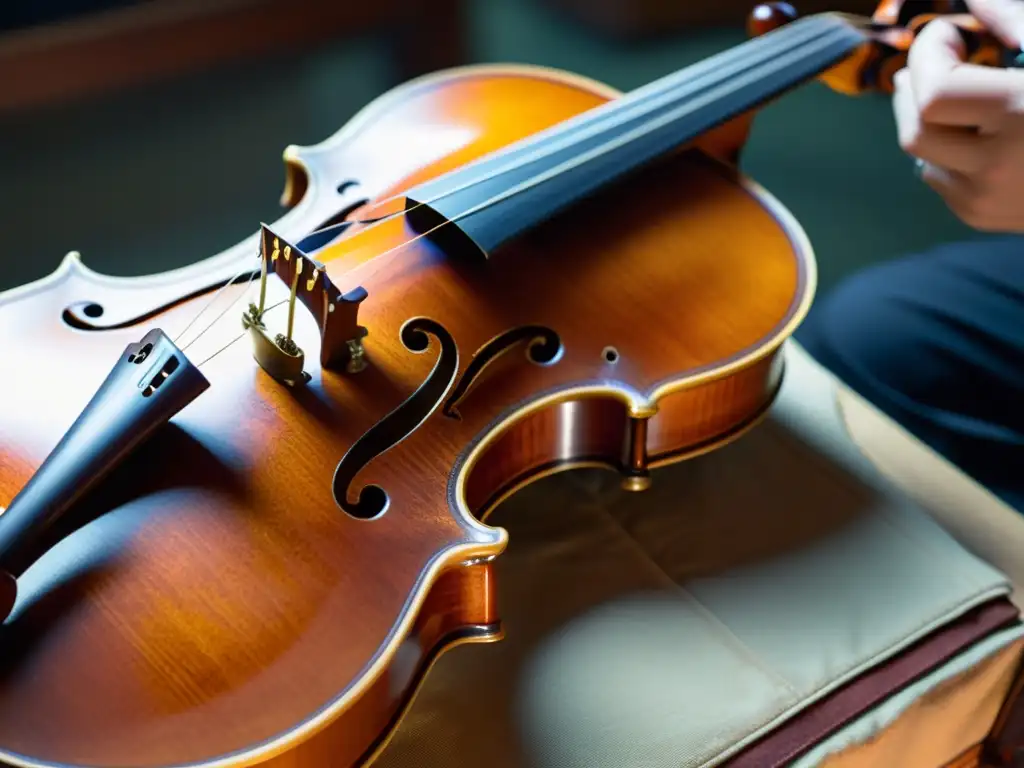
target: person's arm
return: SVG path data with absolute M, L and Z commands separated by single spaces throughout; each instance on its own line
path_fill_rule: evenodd
M 927 24 L 911 48 L 907 67 L 897 74 L 894 108 L 900 144 L 907 153 L 918 159 L 921 178 L 937 191 L 960 219 L 978 230 L 1024 233 L 1024 69 L 1004 69 L 964 64 L 964 45 L 960 32 L 948 22 L 937 20 Z M 1024 0 L 966 0 L 972 14 L 1007 45 L 1018 51 L 1024 44 Z

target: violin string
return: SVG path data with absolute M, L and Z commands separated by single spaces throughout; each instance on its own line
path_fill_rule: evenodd
M 607 141 L 588 151 L 557 165 L 483 201 L 434 227 L 387 250 L 373 255 L 373 262 L 404 248 L 448 225 L 488 208 L 538 185 L 551 178 L 568 171 L 630 142 L 648 135 L 655 130 L 695 112 L 707 104 L 721 98 L 720 88 L 703 93 L 702 98 L 687 102 L 657 119 Z M 772 74 L 790 65 L 793 58 L 807 55 L 808 49 L 799 50 L 793 49 L 786 54 L 769 56 L 771 63 L 766 72 L 761 70 L 752 70 L 749 64 L 743 76 L 729 83 L 736 90 L 736 80 L 742 85 L 746 85 L 767 74 Z M 504 167 L 493 172 L 489 177 L 467 183 L 430 200 L 435 200 L 496 177 L 504 173 L 534 162 L 529 155 L 526 160 Z M 845 32 L 847 28 L 835 26 L 810 46 L 810 53 L 822 50 L 838 40 L 837 32 Z M 208 331 L 245 295 L 244 291 L 183 349 L 192 344 Z M 373 221 L 370 227 L 357 233 L 357 237 L 388 218 L 407 213 L 411 208 Z M 230 284 L 245 272 L 244 268 L 231 282 L 225 284 L 199 314 L 203 313 Z M 243 337 L 244 333 L 214 354 L 219 354 Z M 542 157 L 551 155 L 557 148 L 544 153 Z M 253 270 L 247 285 L 251 282 L 255 274 Z M 571 141 L 558 147 L 572 146 Z M 663 97 L 659 103 L 667 101 L 667 97 Z M 196 316 L 188 327 L 198 320 Z M 728 80 L 728 75 L 718 80 Z M 596 129 L 591 129 L 591 134 L 596 133 Z M 427 204 L 429 200 L 415 206 Z M 326 231 L 329 227 L 316 231 Z
M 493 196 L 450 219 L 453 223 L 463 218 L 477 213 L 536 186 L 549 179 L 569 171 L 631 142 L 649 135 L 656 130 L 695 113 L 708 105 L 720 100 L 726 95 L 717 90 L 704 92 L 699 98 L 686 101 L 683 105 L 641 125 L 625 133 L 620 134 L 586 152 L 581 153 L 500 193 Z M 731 90 L 738 91 L 740 87 L 754 83 L 759 78 L 776 73 L 788 67 L 801 57 L 824 50 L 841 39 L 841 34 L 831 34 L 821 38 L 805 48 L 775 57 L 769 66 L 759 70 L 746 72 L 729 83 Z
M 487 155 L 468 162 L 454 171 L 460 174 L 521 146 L 527 146 L 538 141 L 548 141 L 523 157 L 511 160 L 496 169 L 490 170 L 403 209 L 379 217 L 347 220 L 347 225 L 368 225 L 345 240 L 349 244 L 369 235 L 370 230 L 392 219 L 407 215 L 417 209 L 520 169 L 596 136 L 605 128 L 610 130 L 627 123 L 634 116 L 653 111 L 696 92 L 708 71 L 720 76 L 710 84 L 719 87 L 739 70 L 748 70 L 778 58 L 778 50 L 788 48 L 792 50 L 809 39 L 827 32 L 849 29 L 845 23 L 824 27 L 820 18 L 808 18 L 791 24 L 713 56 L 672 75 L 637 89 L 623 97 L 582 113 L 504 147 L 495 155 Z M 412 187 L 373 202 L 371 207 L 376 208 L 406 196 Z M 578 124 L 584 125 L 587 130 L 582 133 L 569 133 L 560 141 L 550 142 L 550 137 Z M 436 228 L 402 243 L 403 247 L 435 231 Z M 492 204 L 490 199 L 470 211 L 478 212 Z M 313 231 L 308 237 L 330 230 L 336 224 Z M 761 55 L 741 57 L 751 49 Z M 654 100 L 654 106 L 643 99 Z M 455 221 L 469 213 L 450 220 Z
M 205 313 L 227 289 L 229 286 L 233 284 L 247 271 L 251 273 L 247 285 L 252 282 L 255 272 L 251 267 L 244 267 L 240 271 L 216 291 L 200 310 L 174 338 L 173 341 L 176 344 L 184 335 Z M 205 328 L 193 341 L 197 340 L 206 330 Z M 260 256 L 259 251 L 256 256 Z
M 513 172 L 597 135 L 605 128 L 614 129 L 646 110 L 651 111 L 696 92 L 709 72 L 720 76 L 712 84 L 717 85 L 727 80 L 738 70 L 755 67 L 776 57 L 778 49 L 803 43 L 809 38 L 821 34 L 821 19 L 804 19 L 712 56 L 675 73 L 634 90 L 620 98 L 583 112 L 503 147 L 495 154 L 488 154 L 461 165 L 453 173 L 461 174 L 505 154 L 537 144 L 529 154 L 449 188 L 412 206 L 378 217 L 363 219 L 346 219 L 345 225 L 366 224 L 368 229 L 450 196 L 495 179 L 506 173 Z M 372 202 L 373 209 L 405 197 L 412 188 L 408 187 L 399 192 Z M 338 225 L 332 224 L 308 233 L 307 238 L 328 231 Z M 742 58 L 748 49 L 755 49 L 761 56 Z M 582 135 L 568 132 L 579 125 L 587 129 Z M 550 138 L 564 133 L 562 141 L 550 142 Z M 653 108 L 647 99 L 655 99 Z
M 774 31 L 703 60 L 681 71 L 637 89 L 621 97 L 579 114 L 501 148 L 496 155 L 488 154 L 470 161 L 453 171 L 461 175 L 498 157 L 537 144 L 525 157 L 511 159 L 504 165 L 489 171 L 484 169 L 481 174 L 406 208 L 378 218 L 350 220 L 352 224 L 376 225 L 522 168 L 599 135 L 602 131 L 613 130 L 646 113 L 658 110 L 674 101 L 693 95 L 703 86 L 718 86 L 740 71 L 756 67 L 777 57 L 780 49 L 797 46 L 823 33 L 821 19 L 805 19 Z M 374 202 L 372 207 L 379 207 L 407 196 L 411 188 Z M 831 26 L 827 31 L 834 32 L 840 26 Z M 582 126 L 582 132 L 571 130 Z
M 642 138 L 655 130 L 696 111 L 705 105 L 720 99 L 722 94 L 715 92 L 705 94 L 696 104 L 689 102 L 650 123 L 646 123 L 628 133 L 620 135 L 590 150 L 489 198 L 481 203 L 452 217 L 429 229 L 382 252 L 374 254 L 372 260 L 367 265 L 378 264 L 377 269 L 368 269 L 364 266 L 349 271 L 342 276 L 348 280 L 356 273 L 365 278 L 384 266 L 379 263 L 382 258 L 402 249 L 450 224 L 488 208 L 525 191 L 553 177 L 572 169 L 638 138 Z M 777 56 L 767 73 L 774 73 L 788 66 L 793 58 L 807 54 L 806 50 L 791 52 L 789 56 Z M 831 44 L 838 41 L 840 35 L 834 34 L 817 41 L 811 52 L 825 49 Z M 758 71 L 749 73 L 741 80 L 741 84 L 747 84 L 766 73 Z M 843 31 L 835 28 L 834 32 Z
M 213 359 L 221 354 L 244 338 L 247 333 L 244 331 L 215 352 L 196 365 L 196 368 L 201 368 L 207 364 Z
M 255 272 L 253 272 L 244 287 L 230 304 L 226 307 L 204 328 L 190 341 L 179 349 L 183 352 L 195 343 L 215 325 L 231 310 L 236 307 L 239 302 L 246 297 L 248 289 L 252 282 Z M 228 283 L 225 288 L 232 283 Z M 217 293 L 223 292 L 223 289 Z

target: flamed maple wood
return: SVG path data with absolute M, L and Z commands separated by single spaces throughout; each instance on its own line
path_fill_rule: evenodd
M 402 218 L 353 230 L 317 254 L 337 286 L 368 290 L 360 310 L 369 367 L 359 374 L 323 372 L 311 361 L 309 385 L 288 390 L 258 369 L 243 339 L 201 367 L 211 387 L 96 490 L 46 543 L 89 520 L 44 555 L 22 578 L 20 607 L 0 636 L 0 753 L 7 764 L 143 766 L 209 762 L 352 766 L 374 751 L 406 703 L 432 654 L 446 643 L 497 639 L 501 631 L 488 558 L 501 554 L 507 535 L 474 520 L 519 483 L 555 469 L 595 461 L 642 477 L 650 466 L 712 445 L 746 427 L 767 406 L 783 375 L 774 353 L 806 308 L 814 285 L 813 259 L 801 231 L 779 205 L 710 156 L 687 151 L 607 191 L 492 254 L 487 263 L 449 258 L 427 238 L 378 258 L 410 237 Z M 360 131 L 329 152 L 291 151 L 293 167 L 308 166 L 310 179 L 355 178 L 368 199 L 379 199 L 598 104 L 614 93 L 586 80 L 532 68 L 483 68 L 456 71 L 408 85 L 400 98 L 380 103 Z M 96 276 L 71 259 L 52 279 L 2 297 L 0 377 L 12 383 L 0 404 L 0 503 L 8 504 L 68 427 L 139 326 L 95 332 L 74 329 L 62 320 L 62 307 L 93 300 L 146 314 L 146 293 Z M 359 472 L 350 492 L 372 482 L 386 490 L 390 505 L 376 520 L 356 520 L 339 509 L 331 493 L 332 471 L 354 441 L 417 390 L 437 361 L 437 340 L 416 354 L 400 342 L 401 326 L 417 316 L 438 322 L 458 345 L 460 374 L 488 341 L 513 328 L 539 325 L 556 332 L 562 348 L 551 362 L 532 362 L 523 342 L 494 357 L 459 398 L 453 416 L 436 410 L 417 431 Z M 186 350 L 196 363 L 240 334 L 235 312 Z M 151 321 L 174 335 L 207 300 L 198 297 L 172 307 Z M 744 126 L 735 124 L 708 138 L 704 145 L 727 157 Z M 298 314 L 295 338 L 314 351 L 320 338 L 310 315 Z M 271 282 L 269 304 L 286 296 L 285 285 Z M 417 149 L 404 158 L 388 149 L 414 141 Z

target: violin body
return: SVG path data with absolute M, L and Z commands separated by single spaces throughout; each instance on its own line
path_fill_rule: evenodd
M 372 262 L 359 321 L 368 329 L 365 370 L 351 374 L 316 371 L 305 386 L 289 388 L 266 376 L 243 343 L 231 347 L 202 369 L 211 387 L 81 504 L 91 521 L 48 551 L 22 578 L 23 606 L 4 627 L 0 685 L 0 751 L 6 763 L 123 766 L 230 764 L 355 765 L 369 757 L 407 703 L 435 653 L 457 642 L 498 640 L 502 632 L 492 569 L 508 535 L 480 521 L 504 495 L 549 472 L 587 465 L 606 465 L 641 483 L 651 468 L 709 449 L 753 424 L 782 381 L 777 349 L 808 308 L 814 287 L 814 259 L 799 225 L 766 193 L 705 152 L 689 150 L 598 196 L 483 260 L 460 259 L 424 239 L 373 260 L 410 237 L 399 217 L 334 244 L 327 268 L 336 282 Z M 361 117 L 362 130 L 332 149 L 331 160 L 375 200 L 592 107 L 615 94 L 596 83 L 546 70 L 483 67 L 445 73 L 390 93 Z M 0 376 L 13 384 L 0 404 L 0 500 L 11 500 L 74 420 L 124 346 L 138 339 L 139 326 L 82 332 L 61 319 L 64 307 L 92 300 L 104 283 L 72 260 L 52 277 L 0 298 L 5 344 Z M 375 519 L 356 519 L 332 497 L 332 472 L 347 450 L 386 416 L 421 394 L 440 379 L 444 397 L 423 403 L 431 412 L 407 438 L 390 447 L 382 438 L 351 486 L 353 500 L 367 483 L 387 490 L 388 508 Z M 185 324 L 206 296 L 164 310 L 154 321 L 168 330 Z M 202 339 L 212 349 L 228 344 L 240 326 L 222 322 Z M 427 348 L 410 350 L 403 328 L 422 317 Z M 294 337 L 307 348 L 317 347 L 314 324 L 300 314 Z M 322 154 L 292 150 L 293 166 L 315 167 Z M 444 404 L 469 371 L 473 379 L 453 408 Z M 544 363 L 530 358 L 534 338 L 549 346 Z M 471 371 L 482 354 L 490 364 Z
M 529 67 L 479 66 L 445 72 L 407 84 L 375 101 L 334 137 L 315 147 L 287 149 L 286 216 L 220 256 L 165 275 L 120 280 L 95 274 L 72 254 L 51 277 L 1 295 L 0 504 L 0 544 L 5 520 L 104 382 L 113 361 L 138 362 L 138 339 L 157 325 L 202 372 L 201 392 L 61 515 L 47 513 L 45 535 L 12 554 L 0 546 L 0 560 L 19 599 L 0 632 L 0 763 L 11 766 L 361 766 L 380 752 L 438 653 L 460 643 L 496 641 L 503 635 L 494 569 L 509 534 L 486 523 L 488 512 L 518 488 L 553 472 L 594 465 L 618 472 L 629 489 L 645 489 L 653 469 L 721 446 L 755 425 L 774 399 L 784 373 L 779 349 L 810 308 L 816 280 L 814 255 L 802 229 L 781 204 L 734 167 L 755 110 L 742 107 L 613 183 L 602 184 L 556 215 L 504 239 L 492 237 L 504 221 L 528 221 L 537 210 L 491 208 L 520 189 L 536 208 L 552 199 L 530 194 L 538 174 L 453 216 L 442 208 L 460 189 L 401 208 L 394 201 L 620 98 L 614 90 L 576 75 Z M 285 326 L 305 380 L 272 375 L 257 347 L 265 293 L 267 325 Z M 258 252 L 264 271 L 276 264 L 254 314 L 230 307 L 252 295 L 252 283 L 229 282 Z M 857 43 L 840 22 L 812 34 L 841 51 L 807 65 L 839 60 Z M 337 232 L 310 251 L 299 246 L 304 235 L 332 224 Z M 366 337 L 332 337 L 332 312 Z M 345 365 L 334 365 L 336 348 L 349 350 Z M 318 305 L 328 281 L 339 291 Z

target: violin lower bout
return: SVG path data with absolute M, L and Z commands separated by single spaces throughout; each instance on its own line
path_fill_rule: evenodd
M 488 643 L 503 640 L 504 631 L 498 612 L 494 560 L 463 563 L 442 574 L 430 590 L 415 622 L 388 665 L 351 706 L 343 718 L 289 749 L 259 764 L 268 768 L 308 768 L 312 766 L 347 768 L 370 765 L 381 753 L 396 731 L 399 721 L 409 709 L 433 666 L 443 653 L 468 643 Z M 357 759 L 353 750 L 360 745 L 370 745 Z

